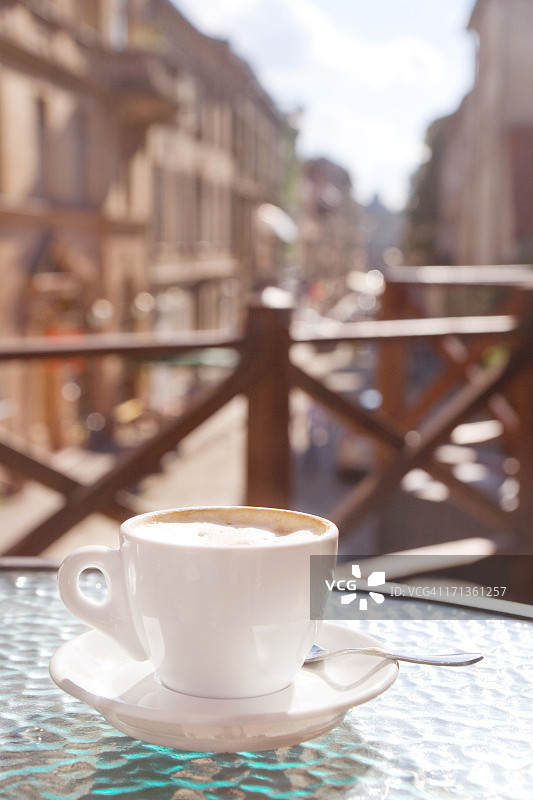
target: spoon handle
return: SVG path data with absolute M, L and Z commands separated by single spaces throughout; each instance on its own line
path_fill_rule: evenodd
M 376 647 L 367 647 L 363 648 L 352 648 L 339 650 L 330 652 L 324 651 L 308 656 L 306 660 L 306 664 L 318 662 L 331 657 L 352 654 L 357 654 L 373 656 L 391 660 L 402 661 L 428 665 L 449 666 L 463 666 L 472 664 L 482 660 L 483 656 L 478 653 L 459 653 L 436 655 L 430 655 L 422 657 L 391 653 Z

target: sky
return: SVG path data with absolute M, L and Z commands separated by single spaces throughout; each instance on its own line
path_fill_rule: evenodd
M 400 209 L 407 199 L 410 177 L 427 155 L 424 139 L 427 126 L 435 119 L 455 111 L 474 82 L 476 35 L 465 30 L 476 0 L 172 0 L 177 7 L 201 32 L 229 40 L 234 51 L 248 62 L 263 86 L 284 113 L 302 108 L 297 148 L 301 158 L 327 157 L 350 171 L 356 200 L 369 203 L 376 193 L 389 208 Z

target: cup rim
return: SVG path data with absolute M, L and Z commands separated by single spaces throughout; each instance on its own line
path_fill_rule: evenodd
M 270 507 L 238 505 L 198 505 L 200 506 L 173 507 L 145 512 L 131 517 L 123 522 L 120 527 L 121 537 L 151 543 L 144 537 L 136 534 L 136 528 L 140 528 L 145 521 L 163 515 L 180 515 L 188 513 L 192 516 L 204 512 L 211 513 L 235 511 L 245 517 L 247 513 L 251 514 L 272 513 L 280 515 L 286 518 L 300 518 L 304 521 L 312 521 L 314 525 L 323 527 L 322 531 L 318 532 L 316 540 L 298 541 L 286 541 L 278 540 L 277 544 L 285 549 L 304 548 L 324 541 L 338 538 L 338 529 L 336 524 L 326 518 L 306 512 Z M 272 549 L 272 543 L 259 542 L 251 545 L 235 544 L 209 544 L 208 550 L 233 551 L 241 552 Z M 207 550 L 206 545 L 202 544 L 156 541 L 152 543 L 158 546 L 178 546 L 184 549 Z M 250 520 L 248 524 L 252 526 L 254 521 Z

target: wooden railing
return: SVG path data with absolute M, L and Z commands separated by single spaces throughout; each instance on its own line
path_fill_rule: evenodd
M 0 436 L 0 464 L 64 495 L 63 505 L 23 537 L 3 555 L 37 555 L 87 515 L 98 511 L 120 521 L 137 512 L 120 492 L 156 470 L 162 458 L 192 431 L 239 394 L 248 397 L 246 504 L 291 507 L 291 449 L 289 437 L 290 391 L 299 388 L 351 430 L 371 436 L 378 442 L 380 457 L 376 468 L 348 491 L 345 499 L 328 513 L 343 529 L 378 509 L 411 469 L 421 467 L 447 486 L 451 501 L 492 529 L 511 533 L 515 552 L 530 552 L 533 544 L 530 522 L 533 518 L 533 374 L 532 272 L 526 268 L 498 272 L 466 268 L 429 272 L 398 270 L 387 276 L 386 290 L 382 299 L 383 319 L 349 323 L 325 334 L 292 322 L 292 309 L 251 303 L 243 336 L 229 338 L 214 332 L 199 332 L 161 337 L 135 334 L 89 335 L 59 342 L 41 339 L 27 339 L 0 343 L 0 362 L 72 357 L 99 358 L 108 355 L 154 360 L 207 348 L 231 348 L 239 354 L 239 363 L 231 374 L 189 406 L 180 417 L 164 420 L 153 437 L 119 454 L 110 470 L 89 485 L 82 484 L 34 455 L 6 432 Z M 509 512 L 485 493 L 457 479 L 447 466 L 434 458 L 435 449 L 446 440 L 457 426 L 485 407 L 504 424 L 507 447 L 520 463 L 520 492 L 518 508 Z M 292 346 L 304 342 L 315 345 L 361 342 L 375 342 L 380 349 L 378 379 L 383 401 L 381 409 L 370 411 L 337 393 L 290 359 Z M 421 296 L 428 285 L 445 291 L 456 285 L 498 287 L 501 314 L 425 318 Z M 411 406 L 404 401 L 408 346 L 417 341 L 432 342 L 446 365 Z M 499 345 L 500 359 L 492 365 L 481 364 L 487 345 Z

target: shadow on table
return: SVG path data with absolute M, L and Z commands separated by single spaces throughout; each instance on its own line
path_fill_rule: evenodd
M 116 796 L 137 796 L 147 800 L 200 800 L 205 797 L 226 800 L 247 800 L 267 797 L 290 798 L 317 798 L 344 797 L 349 793 L 350 798 L 365 797 L 365 776 L 372 777 L 372 784 L 375 789 L 377 763 L 381 761 L 378 743 L 364 741 L 351 725 L 343 723 L 330 733 L 301 745 L 254 753 L 244 752 L 223 754 L 187 753 L 151 745 L 142 745 L 131 740 L 131 747 L 124 746 L 128 740 L 123 737 L 117 738 L 117 749 L 107 747 L 106 758 L 97 762 L 91 790 L 80 799 L 85 800 L 108 792 L 111 785 Z M 361 794 L 356 793 L 361 782 Z

